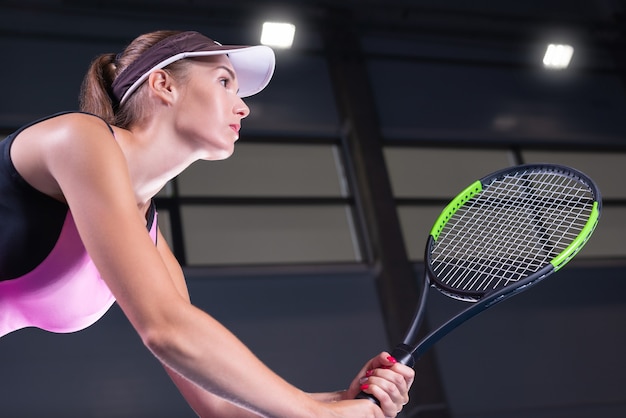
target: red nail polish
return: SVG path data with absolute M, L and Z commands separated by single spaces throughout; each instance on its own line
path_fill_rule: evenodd
M 363 391 L 367 389 L 368 389 L 369 385 L 370 384 L 364 384 L 360 386 L 360 389 Z
M 366 377 L 369 377 L 373 375 L 374 371 L 374 370 L 369 369 L 371 370 L 367 370 L 365 374 Z
M 395 364 L 396 362 L 397 364 L 397 360 L 394 357 L 390 356 L 389 357 L 388 355 L 387 360 Z

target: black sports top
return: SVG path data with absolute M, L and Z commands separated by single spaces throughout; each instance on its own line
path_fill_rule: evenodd
M 17 171 L 10 157 L 10 148 L 17 135 L 26 128 L 42 121 L 69 112 L 64 112 L 41 119 L 23 127 L 0 142 L 0 336 L 19 328 L 34 326 L 57 332 L 69 332 L 84 328 L 99 319 L 114 302 L 114 298 L 100 277 L 81 241 L 67 205 L 38 191 L 27 183 Z M 155 243 L 157 226 L 155 209 L 152 203 L 147 218 L 147 228 Z M 109 126 L 113 138 L 113 129 Z

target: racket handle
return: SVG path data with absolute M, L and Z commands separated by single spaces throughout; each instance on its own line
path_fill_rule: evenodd
M 406 344 L 402 343 L 397 345 L 391 353 L 391 356 L 395 358 L 398 362 L 409 367 L 413 368 L 415 365 L 415 359 L 413 355 L 414 348 Z
M 399 363 L 406 365 L 413 368 L 415 364 L 415 360 L 412 354 L 413 348 L 407 345 L 402 343 L 397 345 L 391 353 L 391 356 L 395 358 Z M 356 399 L 368 399 L 380 407 L 380 402 L 373 396 L 362 391 L 356 396 Z

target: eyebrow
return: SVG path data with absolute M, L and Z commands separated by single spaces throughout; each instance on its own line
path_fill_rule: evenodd
M 218 69 L 222 69 L 227 71 L 231 77 L 231 78 L 236 79 L 236 74 L 233 70 L 226 66 L 222 65 L 219 65 L 215 68 Z

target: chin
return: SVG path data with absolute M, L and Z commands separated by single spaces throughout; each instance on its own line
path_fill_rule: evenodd
M 206 160 L 211 161 L 216 161 L 228 159 L 229 157 L 233 155 L 234 151 L 234 147 L 230 149 L 226 150 L 214 150 L 209 153 L 208 154 L 205 158 L 202 159 Z

